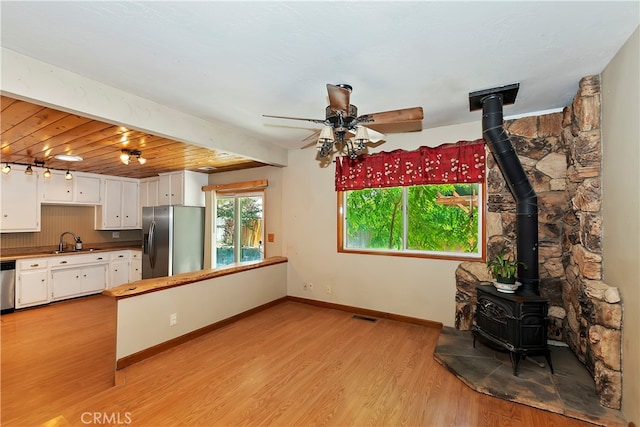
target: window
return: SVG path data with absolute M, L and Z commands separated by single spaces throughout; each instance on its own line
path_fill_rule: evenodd
M 260 260 L 264 258 L 264 221 L 263 217 L 264 191 L 236 194 L 218 193 L 216 199 L 215 237 L 215 266 L 219 267 L 239 262 Z
M 483 223 L 483 185 L 478 183 L 471 184 L 440 184 L 366 189 L 345 191 L 341 192 L 339 198 L 339 209 L 341 228 L 339 235 L 339 251 L 346 252 L 371 253 L 458 259 L 474 258 L 479 260 L 483 255 L 484 230 Z

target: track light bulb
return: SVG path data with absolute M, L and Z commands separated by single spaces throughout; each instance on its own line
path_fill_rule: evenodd
M 73 178 L 73 177 L 69 170 L 67 170 L 65 174 L 65 179 L 68 180 L 72 180 Z
M 11 171 L 11 166 L 7 163 L 5 163 L 5 165 L 2 169 L 2 173 L 7 174 L 9 174 Z
M 51 173 L 48 167 L 43 173 L 43 177 L 48 179 L 49 178 L 51 177 Z

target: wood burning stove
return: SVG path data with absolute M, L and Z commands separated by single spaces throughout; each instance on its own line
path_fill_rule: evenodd
M 517 376 L 520 361 L 527 356 L 544 355 L 553 375 L 553 368 L 547 343 L 547 320 L 548 300 L 538 295 L 524 292 L 518 292 L 510 294 L 497 291 L 491 283 L 486 283 L 477 286 L 476 324 L 472 328 L 474 348 L 477 337 L 496 349 L 509 351 L 513 369 L 513 374 Z

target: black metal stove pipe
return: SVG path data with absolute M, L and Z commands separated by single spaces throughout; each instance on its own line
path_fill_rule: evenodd
M 501 94 L 492 94 L 482 98 L 483 119 L 482 117 L 483 136 L 493 155 L 516 201 L 517 256 L 519 261 L 525 265 L 519 264 L 517 278 L 522 284 L 522 291 L 539 295 L 538 239 L 538 213 L 537 196 L 527 177 L 520 161 L 514 149 L 507 132 L 503 126 L 503 98 Z

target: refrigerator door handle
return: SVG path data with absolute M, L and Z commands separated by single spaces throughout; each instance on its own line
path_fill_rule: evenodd
M 154 243 L 154 239 L 155 225 L 156 225 L 155 221 L 152 221 L 149 228 L 149 235 L 148 242 L 149 258 L 150 264 L 152 269 L 155 268 L 156 254 L 156 249 Z

